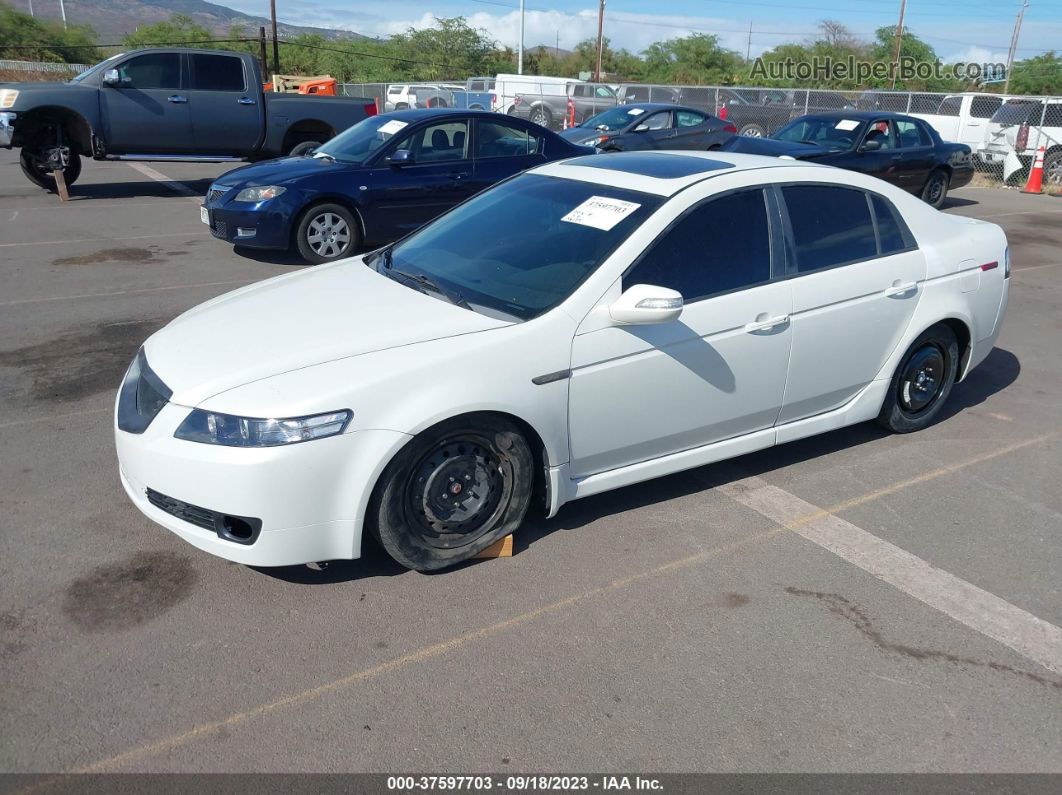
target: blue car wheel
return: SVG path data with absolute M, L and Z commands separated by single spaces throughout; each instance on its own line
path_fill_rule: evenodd
M 313 265 L 332 261 L 349 256 L 355 252 L 360 242 L 360 237 L 357 222 L 351 213 L 341 205 L 329 203 L 322 203 L 311 207 L 304 211 L 296 230 L 296 244 L 299 254 Z

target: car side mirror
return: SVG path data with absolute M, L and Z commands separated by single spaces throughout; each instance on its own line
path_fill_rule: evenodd
M 682 314 L 683 300 L 681 293 L 671 289 L 652 285 L 638 284 L 630 287 L 615 301 L 609 307 L 609 315 L 615 323 L 635 325 L 656 324 L 674 321 Z
M 398 149 L 392 153 L 387 159 L 388 163 L 393 166 L 400 167 L 404 165 L 410 165 L 414 163 L 413 153 L 407 149 Z
M 874 140 L 867 140 L 859 148 L 859 152 L 872 152 L 881 149 L 881 145 L 880 141 Z
M 115 86 L 120 85 L 121 79 L 119 71 L 113 68 L 105 71 L 102 79 L 102 83 L 107 86 Z

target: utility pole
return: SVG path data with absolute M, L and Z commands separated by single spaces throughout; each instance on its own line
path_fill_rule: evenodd
M 263 82 L 272 82 L 265 79 L 265 77 L 268 73 L 268 62 L 266 46 L 266 40 L 265 27 L 260 25 L 259 35 L 260 53 L 259 52 L 261 72 L 263 78 Z M 274 86 L 274 90 L 276 90 L 277 86 Z
M 896 32 L 896 36 L 894 62 L 894 69 L 892 79 L 891 88 L 895 89 L 896 85 L 897 75 L 899 68 L 902 39 L 906 0 L 901 0 L 899 20 Z
M 519 27 L 518 58 L 517 69 L 517 73 L 523 75 L 524 45 L 524 28 L 525 6 L 525 0 L 520 0 L 519 12 L 520 16 Z
M 556 33 L 555 58 L 559 59 L 559 29 Z
M 597 43 L 596 66 L 594 76 L 594 82 L 601 82 L 603 47 L 603 23 L 606 0 L 600 0 L 599 5 L 598 34 Z
M 279 52 L 277 33 L 276 0 L 270 0 L 270 10 L 271 14 L 273 61 L 273 74 L 280 74 Z
M 29 13 L 31 17 L 35 17 L 33 5 L 33 0 L 28 0 L 28 3 Z
M 751 48 L 752 26 L 752 22 L 750 19 L 748 38 L 746 60 L 747 63 L 750 59 Z
M 67 19 L 66 15 L 65 10 L 64 0 L 59 0 L 59 3 L 61 14 L 64 30 L 68 29 L 67 28 Z
M 1013 61 L 1015 56 L 1025 9 L 1029 6 L 1028 0 L 1023 0 L 1017 16 L 1009 50 L 1006 69 L 1007 69 L 1004 87 L 1004 94 L 1008 93 Z

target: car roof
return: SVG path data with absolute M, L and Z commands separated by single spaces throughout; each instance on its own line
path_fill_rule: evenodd
M 423 109 L 407 109 L 377 114 L 382 118 L 402 120 L 408 123 L 413 123 L 431 118 L 458 117 L 463 117 L 475 115 L 499 115 L 486 110 L 442 108 L 427 108 Z
M 662 102 L 649 102 L 645 103 L 627 103 L 613 107 L 628 109 L 641 109 L 647 112 L 659 110 L 676 110 L 691 111 L 699 113 L 703 115 L 710 115 L 704 111 L 700 111 L 690 107 L 674 103 Z
M 863 121 L 871 121 L 885 119 L 893 119 L 908 120 L 916 118 L 906 114 L 888 111 L 860 110 L 841 110 L 829 111 L 807 114 L 798 118 L 811 118 L 833 120 L 847 119 Z
M 553 162 L 532 169 L 529 173 L 600 184 L 618 188 L 665 196 L 671 196 L 691 185 L 718 175 L 754 170 L 786 167 L 821 169 L 831 167 L 809 162 L 767 156 L 717 152 L 684 151 L 656 152 L 637 151 L 587 155 Z

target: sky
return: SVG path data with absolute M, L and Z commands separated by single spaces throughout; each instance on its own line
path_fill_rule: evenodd
M 896 24 L 900 0 L 670 0 L 664 3 L 647 0 L 607 0 L 604 32 L 615 47 L 639 52 L 654 41 L 700 32 L 717 33 L 725 47 L 755 56 L 781 42 L 810 39 L 821 19 L 839 20 L 862 38 L 870 39 L 875 28 Z M 410 0 L 277 0 L 278 18 L 283 22 L 347 29 L 375 37 L 430 26 L 435 18 L 464 16 L 472 26 L 483 29 L 500 44 L 516 47 L 519 35 L 519 0 L 441 0 L 414 2 Z M 1013 25 L 1021 0 L 908 0 L 904 26 L 929 42 L 944 61 L 1005 62 Z M 596 36 L 597 3 L 593 0 L 526 0 L 525 47 L 547 45 L 570 49 L 579 41 Z M 1062 2 L 1058 0 L 1029 0 L 1016 58 L 1027 58 L 1050 49 L 1062 49 Z M 268 0 L 215 0 L 243 12 L 268 17 Z

